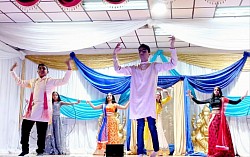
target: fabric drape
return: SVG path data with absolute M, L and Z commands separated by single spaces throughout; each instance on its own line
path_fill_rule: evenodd
M 1 127 L 0 128 L 0 153 L 6 153 L 14 151 L 18 147 L 20 142 L 19 129 L 19 106 L 23 102 L 20 102 L 20 87 L 17 86 L 15 81 L 11 76 L 9 73 L 10 66 L 11 67 L 16 61 L 19 66 L 16 69 L 16 73 L 20 75 L 21 75 L 22 71 L 22 61 L 18 58 L 13 58 L 9 59 L 6 59 L 0 60 L 0 73 L 1 71 L 0 84 L 1 88 L 0 93 L 0 101 L 1 99 L 0 108 L 0 113 L 1 111 L 0 117 L 1 121 L 0 122 Z
M 187 19 L 179 20 L 156 20 L 151 23 L 170 33 L 175 35 L 175 37 L 182 40 L 199 46 L 217 49 L 230 50 L 250 50 L 250 31 L 249 27 L 250 23 L 250 17 L 242 17 L 240 18 L 227 18 L 223 19 L 219 18 L 207 19 L 197 19 L 185 20 Z
M 46 23 L 0 23 L 0 40 L 10 45 L 15 46 L 21 49 L 24 49 L 36 52 L 64 52 L 78 50 L 94 46 L 119 38 L 136 30 L 147 24 L 160 28 L 174 35 L 179 39 L 194 45 L 216 49 L 233 50 L 250 50 L 250 44 L 249 29 L 250 21 L 249 17 L 239 17 L 235 18 L 227 18 L 223 19 L 219 18 L 209 19 L 193 19 L 189 20 L 181 19 L 172 20 L 138 21 L 133 20 L 131 21 L 92 22 Z
M 227 104 L 225 110 L 225 114 L 226 116 L 237 117 L 245 116 L 250 115 L 250 96 L 247 96 L 238 104 L 237 105 Z M 237 100 L 241 97 L 238 97 L 228 96 L 229 99 L 233 100 Z
M 190 123 L 190 103 L 188 103 L 188 100 L 186 96 L 184 95 L 185 114 L 184 115 L 185 120 L 186 136 L 186 148 L 187 154 L 190 154 L 194 152 L 193 147 L 192 141 L 191 138 L 191 133 L 190 131 L 191 129 L 189 121 Z M 195 93 L 193 87 L 187 82 L 187 78 L 185 78 L 184 81 L 184 85 L 183 87 L 184 91 L 191 90 L 192 93 L 195 97 Z M 174 69 L 173 69 L 169 71 L 171 75 L 175 76 L 179 76 L 182 80 L 184 78 Z M 168 59 L 163 55 L 162 51 L 158 51 L 157 53 L 160 57 L 163 62 L 168 62 Z M 154 59 L 155 57 L 155 53 L 153 57 Z
M 115 39 L 125 35 L 147 24 L 146 20 L 142 21 L 137 21 L 97 22 L 86 22 L 52 23 L 0 23 L 0 40 L 10 45 L 12 45 L 22 49 L 28 50 L 36 52 L 61 52 L 72 51 L 87 48 L 101 44 Z
M 215 86 L 220 86 L 222 89 L 229 85 L 239 74 L 241 71 L 246 61 L 248 56 L 250 53 L 246 52 L 244 52 L 243 58 L 231 65 L 224 69 L 210 74 L 194 76 L 189 76 L 187 77 L 189 84 L 199 91 L 206 93 L 212 93 Z
M 242 58 L 242 53 L 237 54 L 235 53 L 204 53 L 200 54 L 194 53 L 186 53 L 178 51 L 178 60 L 185 63 L 196 66 L 212 69 L 216 70 L 220 70 L 225 68 L 230 65 Z M 87 66 L 93 69 L 112 67 L 113 65 L 112 58 L 112 54 L 76 54 L 78 59 Z M 45 64 L 50 68 L 62 70 L 66 70 L 67 68 L 64 63 L 69 57 L 68 55 L 27 55 L 24 57 L 38 64 L 40 63 L 44 63 Z M 127 54 L 118 54 L 119 60 L 119 62 L 121 65 L 133 62 L 139 59 L 138 57 L 138 53 L 129 53 Z M 250 60 L 247 60 L 242 70 L 243 71 L 250 71 Z M 161 57 L 163 57 L 170 56 L 170 54 L 165 52 L 160 53 L 160 58 L 162 58 L 162 62 L 165 59 Z M 162 50 L 160 50 L 156 52 L 150 52 L 154 55 L 153 56 L 157 57 L 159 55 L 155 53 L 157 53 Z M 72 65 L 72 70 L 77 70 L 76 66 Z
M 131 76 L 118 77 L 114 76 L 110 76 L 99 73 L 92 69 L 86 66 L 76 58 L 75 54 L 72 52 L 70 55 L 71 57 L 75 62 L 78 69 L 82 74 L 82 76 L 92 84 L 92 86 L 99 90 L 100 92 L 105 93 L 111 93 L 115 95 L 116 94 L 121 94 L 125 92 L 130 86 L 130 78 Z
M 181 155 L 185 155 L 186 151 L 186 140 L 185 115 L 184 106 L 184 102 L 183 95 L 184 97 L 183 85 L 183 81 L 180 81 L 174 85 L 174 120 L 174 140 L 175 148 L 174 155 L 178 155 L 177 156 Z
M 84 120 L 95 119 L 99 118 L 102 113 L 102 110 L 95 110 L 90 106 L 85 102 L 87 101 L 82 100 L 79 104 L 75 105 L 64 105 L 60 108 L 60 112 L 64 115 L 71 118 L 75 119 Z M 61 100 L 65 102 L 75 102 L 78 100 L 76 99 L 71 98 L 61 95 L 60 95 Z M 103 103 L 104 101 L 105 103 L 105 99 L 101 99 L 97 100 L 91 101 L 94 105 L 98 105 Z
M 1 41 L 0 42 L 0 59 L 5 59 L 20 58 L 22 60 L 24 59 L 25 55 L 24 53 L 20 51 L 16 51 L 16 50 L 8 46 L 4 43 Z
M 229 125 L 232 138 L 235 152 L 239 155 L 242 156 L 249 156 L 250 152 L 250 148 L 249 150 L 250 144 L 250 138 L 249 133 L 250 127 L 249 122 L 250 124 L 250 119 L 249 121 L 250 116 L 243 116 L 239 117 L 232 117 L 228 118 L 228 123 Z

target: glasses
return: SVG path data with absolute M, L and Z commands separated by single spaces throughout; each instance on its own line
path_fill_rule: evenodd
M 147 52 L 147 49 L 138 49 L 139 53 L 142 53 L 140 52 L 145 53 Z
M 38 70 L 47 70 L 47 68 L 45 67 L 39 67 Z

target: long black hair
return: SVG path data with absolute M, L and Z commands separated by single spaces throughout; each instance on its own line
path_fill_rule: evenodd
M 61 101 L 60 94 L 59 96 L 58 92 L 54 91 L 52 94 L 52 104 L 55 102 L 53 98 L 53 94 L 56 93 L 58 96 L 58 100 L 56 101 L 60 102 Z
M 221 88 L 219 86 L 215 86 L 217 87 L 213 87 L 215 88 L 213 89 L 217 88 L 219 91 L 219 95 L 217 96 L 213 93 L 215 92 L 213 91 L 211 98 L 214 99 L 216 97 L 220 97 L 219 98 L 223 97 L 223 94 Z
M 109 94 L 113 95 L 112 96 L 112 104 L 116 103 L 116 101 L 114 95 L 111 93 L 108 93 L 106 96 L 105 104 L 108 104 L 108 99 L 107 98 Z

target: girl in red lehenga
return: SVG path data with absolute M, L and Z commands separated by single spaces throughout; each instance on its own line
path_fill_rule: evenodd
M 212 108 L 212 111 L 210 115 L 209 129 L 208 148 L 208 156 L 211 157 L 233 157 L 235 156 L 234 149 L 228 124 L 227 123 L 225 113 L 224 114 L 225 109 L 225 105 L 226 103 L 233 104 L 237 104 L 243 100 L 247 94 L 247 93 L 238 100 L 234 101 L 235 100 L 230 100 L 222 95 L 222 92 L 220 87 L 215 87 L 211 98 L 206 100 L 200 101 L 196 99 L 191 95 L 191 91 L 188 91 L 188 95 L 191 97 L 194 102 L 198 104 L 202 104 L 209 103 L 211 108 Z
M 116 103 L 114 95 L 113 95 L 110 93 L 108 93 L 106 97 L 106 100 L 104 104 L 102 104 L 95 106 L 89 101 L 86 101 L 86 103 L 90 105 L 93 109 L 102 109 L 103 111 L 103 117 L 101 127 L 99 131 L 97 145 L 96 152 L 95 150 L 94 155 L 104 155 L 104 153 L 106 149 L 106 144 L 120 144 L 120 141 L 118 133 L 119 129 L 118 126 L 118 122 L 115 115 L 116 109 L 125 109 L 128 107 L 129 101 L 126 105 L 122 106 Z

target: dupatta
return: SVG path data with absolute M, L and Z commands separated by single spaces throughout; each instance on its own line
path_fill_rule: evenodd
M 48 104 L 47 100 L 46 85 L 49 78 L 44 78 L 46 79 L 45 82 L 44 98 L 44 105 L 43 109 L 42 118 L 48 119 L 50 120 L 51 118 L 48 111 Z M 31 116 L 33 104 L 33 96 L 35 84 L 38 79 L 36 79 L 33 83 L 32 90 L 30 96 L 28 108 L 26 114 L 24 116 L 25 118 L 29 118 Z
M 217 142 L 216 147 L 217 150 L 229 150 L 229 145 L 231 142 L 232 141 L 228 141 L 227 134 L 227 123 L 225 113 L 225 103 L 228 103 L 229 99 L 228 99 L 224 97 L 222 99 L 221 113 L 220 112 L 221 116 L 221 120 L 219 129 Z
M 107 104 L 103 104 L 103 110 L 102 108 L 103 112 L 103 116 L 102 123 L 98 136 L 98 141 L 99 143 L 103 143 L 108 142 L 108 137 L 107 122 L 107 117 L 106 108 Z

